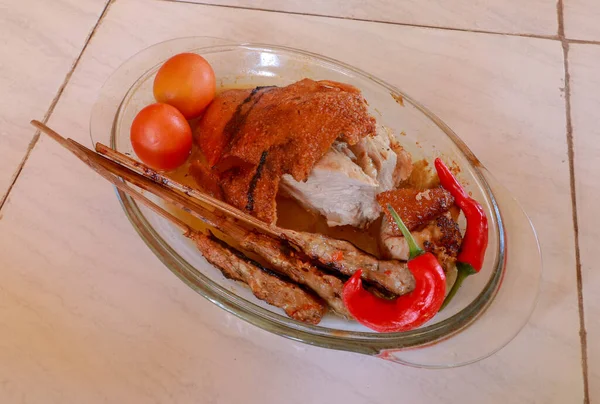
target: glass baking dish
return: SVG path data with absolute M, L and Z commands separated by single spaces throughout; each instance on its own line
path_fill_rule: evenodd
M 507 344 L 525 325 L 535 305 L 541 273 L 541 259 L 536 234 L 528 218 L 519 205 L 495 179 L 455 133 L 426 108 L 398 89 L 360 70 L 324 56 L 286 47 L 262 44 L 237 43 L 219 38 L 191 37 L 176 39 L 154 45 L 133 56 L 114 73 L 105 84 L 92 113 L 90 130 L 93 141 L 107 144 L 119 151 L 134 156 L 129 139 L 129 130 L 132 120 L 140 109 L 153 102 L 152 83 L 157 70 L 164 61 L 175 54 L 185 51 L 199 53 L 210 62 L 216 74 L 218 86 L 224 88 L 290 84 L 303 78 L 334 80 L 354 85 L 361 90 L 378 122 L 391 129 L 405 148 L 417 159 L 424 158 L 430 161 L 439 156 L 458 165 L 460 169 L 459 178 L 473 196 L 481 202 L 489 218 L 489 246 L 481 273 L 468 279 L 450 305 L 420 329 L 402 333 L 376 333 L 354 322 L 328 314 L 317 327 L 289 319 L 279 310 L 255 298 L 246 287 L 224 278 L 220 272 L 206 261 L 189 241 L 172 225 L 121 193 L 117 192 L 127 216 L 144 241 L 171 271 L 201 295 L 220 307 L 253 324 L 276 334 L 313 345 L 371 355 L 396 362 L 421 367 L 449 367 L 467 364 L 489 356 Z

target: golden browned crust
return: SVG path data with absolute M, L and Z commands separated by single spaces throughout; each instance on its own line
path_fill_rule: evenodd
M 272 305 L 283 309 L 287 315 L 294 319 L 312 324 L 318 324 L 328 308 L 321 299 L 304 290 L 297 285 L 273 275 L 257 265 L 244 258 L 219 241 L 211 237 L 197 233 L 194 238 L 197 248 L 209 262 L 221 270 L 225 277 L 246 283 L 256 297 Z
M 435 226 L 434 233 L 432 239 L 424 242 L 423 246 L 426 251 L 431 252 L 436 256 L 444 268 L 448 268 L 453 265 L 459 252 L 462 241 L 462 236 L 458 224 L 448 213 L 439 217 L 434 220 Z
M 265 259 L 276 271 L 281 273 L 288 277 L 293 281 L 308 287 L 323 299 L 337 314 L 350 319 L 351 317 L 342 300 L 343 286 L 343 281 L 335 276 L 326 273 L 311 264 L 300 259 L 295 251 L 280 241 L 259 233 L 249 233 L 240 243 L 242 247 L 247 250 L 258 254 Z
M 406 188 L 383 192 L 377 195 L 377 200 L 390 220 L 394 232 L 401 236 L 401 233 L 386 206 L 390 204 L 399 215 L 409 230 L 414 230 L 424 225 L 448 211 L 454 203 L 454 199 L 444 188 L 438 187 L 437 188 L 429 189 L 422 191 L 412 188 Z
M 368 112 L 366 103 L 359 90 L 349 85 L 328 81 L 316 81 L 305 79 L 285 87 L 259 87 L 253 90 L 232 90 L 223 92 L 212 103 L 199 125 L 196 137 L 212 168 L 221 175 L 221 186 L 226 201 L 266 222 L 274 222 L 276 218 L 275 198 L 282 174 L 290 174 L 298 181 L 306 180 L 313 167 L 329 149 L 337 138 L 353 145 L 363 137 L 376 134 L 376 121 Z

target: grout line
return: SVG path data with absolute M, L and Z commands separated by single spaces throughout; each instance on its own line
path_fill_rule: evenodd
M 110 7 L 115 0 L 108 0 L 96 23 L 87 37 L 81 50 L 65 77 L 55 96 L 51 102 L 49 107 L 42 121 L 46 125 L 66 87 L 74 71 L 78 65 L 89 43 L 95 34 L 103 19 L 107 13 Z M 36 130 L 33 137 L 28 146 L 25 155 L 18 166 L 7 190 L 0 200 L 0 211 L 1 211 L 6 202 L 22 171 L 40 137 L 40 131 Z
M 590 40 L 572 39 L 566 39 L 569 43 L 578 44 L 598 45 L 600 45 L 600 40 Z
M 293 11 L 289 11 L 243 6 L 217 4 L 204 1 L 180 0 L 157 0 L 159 1 L 190 4 L 225 8 L 246 10 L 259 11 L 273 13 L 317 17 L 355 21 L 362 22 L 367 22 L 418 28 L 443 30 L 481 34 L 486 34 L 508 36 L 534 38 L 538 39 L 555 40 L 560 39 L 555 35 L 547 35 L 520 33 L 511 33 L 461 28 L 419 24 L 415 24 L 372 19 L 351 17 L 312 13 Z
M 0 212 L 7 200 L 23 168 L 26 161 L 27 161 L 31 151 L 37 142 L 39 138 L 40 134 L 40 130 L 37 130 L 34 135 L 28 146 L 24 157 L 19 164 L 17 168 L 5 193 L 0 200 Z
M 562 41 L 565 39 L 564 20 L 564 9 L 563 0 L 557 0 L 556 6 L 557 8 L 557 16 L 558 30 L 557 34 L 558 38 Z
M 290 11 L 278 10 L 254 7 L 217 4 L 198 0 L 199 1 L 187 0 L 156 0 L 158 1 L 196 5 L 257 11 L 284 14 L 329 18 L 362 22 L 367 22 L 418 28 L 443 30 L 481 34 L 498 35 L 516 37 L 521 37 L 538 39 L 553 40 L 577 44 L 600 45 L 600 40 L 569 39 L 564 36 L 564 28 L 562 28 L 562 35 L 548 35 L 521 33 L 513 33 L 497 31 L 481 30 L 420 24 L 415 24 L 400 22 L 362 18 L 340 16 L 324 14 Z M 558 30 L 561 31 L 561 26 Z
M 565 78 L 564 83 L 564 87 L 566 114 L 566 129 L 568 152 L 570 184 L 570 188 L 572 207 L 572 214 L 574 237 L 577 290 L 578 304 L 580 323 L 580 329 L 581 361 L 583 378 L 584 400 L 584 404 L 590 404 L 589 391 L 589 382 L 587 348 L 587 334 L 585 324 L 583 292 L 583 286 L 579 239 L 579 228 L 578 219 L 574 161 L 575 159 L 572 121 L 571 106 L 571 95 L 569 61 L 569 40 L 565 39 L 564 22 L 564 0 L 557 0 L 558 34 L 562 44 L 563 52 Z

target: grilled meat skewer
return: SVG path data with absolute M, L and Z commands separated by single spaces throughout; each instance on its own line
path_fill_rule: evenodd
M 254 295 L 258 298 L 270 304 L 283 309 L 287 315 L 294 319 L 312 324 L 318 324 L 326 311 L 326 307 L 320 299 L 292 283 L 270 273 L 239 253 L 231 249 L 214 238 L 195 231 L 182 221 L 160 207 L 116 177 L 114 170 L 121 167 L 86 148 L 73 140 L 64 138 L 49 128 L 37 121 L 32 121 L 32 124 L 77 156 L 83 162 L 122 191 L 134 198 L 181 229 L 185 236 L 194 241 L 197 247 L 207 260 L 220 269 L 225 276 L 248 284 Z
M 102 164 L 110 164 L 113 172 L 135 185 L 169 202 L 193 215 L 214 228 L 228 235 L 239 243 L 243 243 L 243 248 L 256 252 L 273 266 L 273 270 L 288 277 L 292 280 L 310 288 L 322 298 L 338 313 L 343 316 L 349 316 L 341 300 L 341 296 L 343 284 L 340 280 L 331 275 L 327 275 L 320 270 L 293 257 L 276 251 L 286 250 L 281 241 L 264 236 L 263 241 L 271 240 L 268 246 L 257 245 L 259 239 L 255 236 L 250 238 L 251 232 L 232 221 L 227 219 L 180 192 L 160 185 L 149 179 L 98 155 L 89 156 Z M 307 270 L 308 274 L 300 275 Z
M 96 143 L 97 152 L 118 163 L 121 171 L 126 170 L 125 175 L 130 177 L 136 173 L 145 179 L 161 185 L 160 191 L 168 190 L 183 193 L 190 198 L 183 198 L 181 208 L 206 221 L 202 216 L 209 210 L 198 202 L 200 202 L 242 221 L 263 233 L 285 240 L 297 246 L 304 254 L 328 268 L 349 276 L 361 268 L 364 281 L 375 283 L 382 288 L 396 295 L 401 295 L 414 290 L 414 279 L 406 264 L 395 260 L 381 260 L 359 249 L 349 242 L 328 237 L 324 235 L 293 231 L 265 223 L 229 205 L 202 192 L 177 182 L 159 173 L 145 165 L 102 144 Z M 190 202 L 203 210 L 201 215 L 190 211 Z M 137 186 L 144 187 L 131 179 L 126 178 Z
M 207 236 L 203 234 L 194 232 L 190 237 L 195 243 L 198 249 L 207 260 L 216 267 L 228 278 L 242 282 L 248 285 L 256 297 L 272 305 L 283 309 L 289 317 L 304 322 L 312 324 L 318 324 L 327 309 L 321 300 L 294 284 L 269 273 L 262 268 L 221 242 L 213 236 Z
M 172 203 L 178 207 L 193 214 L 211 226 L 229 235 L 240 242 L 251 251 L 262 252 L 265 259 L 276 267 L 277 272 L 316 291 L 336 312 L 343 316 L 349 317 L 349 313 L 345 309 L 341 300 L 341 295 L 343 284 L 338 278 L 323 273 L 318 269 L 295 258 L 289 253 L 283 253 L 287 248 L 281 242 L 263 235 L 253 235 L 247 230 L 201 205 L 193 201 L 184 195 L 172 189 L 164 188 L 150 180 L 123 167 L 74 142 L 72 143 L 79 147 L 79 151 L 86 154 L 86 158 L 93 160 L 95 164 L 109 169 L 116 174 L 125 178 L 132 183 Z M 269 244 L 264 246 L 256 245 L 262 241 Z M 271 282 L 270 286 L 276 286 L 277 282 Z M 223 267 L 216 265 L 223 271 Z M 261 295 L 267 295 L 263 291 Z M 220 261 L 227 261 L 225 258 Z M 172 221 L 171 217 L 166 217 Z M 158 213 L 164 216 L 162 212 Z
M 362 268 L 362 278 L 383 288 L 397 295 L 403 295 L 413 290 L 415 286 L 415 281 L 406 263 L 394 260 L 381 260 L 359 249 L 349 242 L 344 240 L 333 239 L 323 235 L 287 230 L 283 238 L 296 245 L 313 260 L 330 269 L 338 271 L 343 274 L 350 276 Z
M 255 233 L 251 233 L 242 239 L 240 243 L 243 248 L 259 255 L 265 259 L 278 271 L 286 275 L 295 282 L 305 285 L 326 301 L 333 311 L 342 316 L 348 318 L 352 318 L 344 304 L 342 299 L 343 285 L 343 281 L 335 276 L 326 273 L 307 262 L 302 261 L 297 255 L 295 251 L 281 242 L 263 234 Z

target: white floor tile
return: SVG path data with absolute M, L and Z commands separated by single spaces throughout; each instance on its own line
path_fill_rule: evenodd
M 529 0 L 525 2 L 518 0 L 493 0 L 481 1 L 459 0 L 435 0 L 431 1 L 405 0 L 399 1 L 377 0 L 364 1 L 358 0 L 329 0 L 325 1 L 311 0 L 185 0 L 198 3 L 250 8 L 322 15 L 390 22 L 394 23 L 440 27 L 465 30 L 475 30 L 517 34 L 556 35 L 558 30 L 556 4 L 545 0 Z
M 596 0 L 564 0 L 564 22 L 565 34 L 567 38 L 572 39 L 600 41 L 600 23 L 600 3 Z
M 600 219 L 597 214 L 597 204 L 600 197 L 600 183 L 597 178 L 600 171 L 600 130 L 597 124 L 598 111 L 600 110 L 600 78 L 597 73 L 600 62 L 600 47 L 593 45 L 571 45 L 569 57 L 571 80 L 571 99 L 574 143 L 577 204 L 578 210 L 579 237 L 582 272 L 585 321 L 587 333 L 590 397 L 592 403 L 600 400 L 600 323 L 600 275 L 595 257 L 600 239 Z
M 31 0 L 15 1 L 0 0 L 0 95 L 0 176 L 0 201 L 4 198 L 6 191 L 12 182 L 18 166 L 24 158 L 35 131 L 29 124 L 30 119 L 43 118 L 90 33 L 105 5 L 106 0 L 61 0 L 49 2 L 43 2 Z

